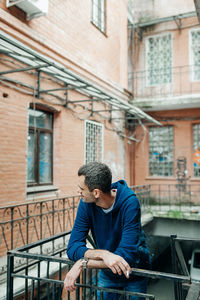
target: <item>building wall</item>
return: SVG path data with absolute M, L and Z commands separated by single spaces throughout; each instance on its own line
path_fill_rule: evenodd
M 25 36 L 21 36 L 20 33 L 25 33 L 26 37 L 26 43 L 29 38 L 29 45 L 40 50 L 44 54 L 50 51 L 49 56 L 55 58 L 55 54 L 59 54 L 59 61 L 63 63 L 67 66 L 76 70 L 81 74 L 86 71 L 88 73 L 87 76 L 95 80 L 96 76 L 107 83 L 116 84 L 117 88 L 127 87 L 127 55 L 126 50 L 127 28 L 127 14 L 126 1 L 119 1 L 118 5 L 112 0 L 107 2 L 106 13 L 107 13 L 106 24 L 106 34 L 102 34 L 91 22 L 92 1 L 88 0 L 81 2 L 77 0 L 73 1 L 63 1 L 57 0 L 53 1 L 49 0 L 49 6 L 48 15 L 28 21 L 26 21 L 24 13 L 16 7 L 6 8 L 5 1 L 0 4 L 1 11 L 0 18 L 6 23 L 2 24 L 3 28 L 17 37 L 25 41 Z M 11 28 L 6 26 L 6 24 L 13 24 Z
M 200 81 L 191 81 L 191 55 L 190 32 L 200 28 L 197 17 L 182 18 L 180 24 L 173 21 L 163 22 L 143 28 L 142 34 L 138 35 L 139 29 L 135 30 L 134 69 L 134 95 L 132 103 L 150 114 L 164 125 L 172 125 L 174 128 L 174 175 L 169 177 L 155 176 L 149 176 L 149 137 L 148 132 L 149 128 L 149 124 L 145 124 L 146 130 L 142 128 L 137 128 L 137 138 L 141 140 L 132 151 L 135 162 L 135 184 L 139 185 L 144 183 L 153 184 L 177 184 L 177 159 L 181 156 L 185 157 L 187 162 L 187 182 L 198 185 L 200 181 L 199 177 L 193 177 L 193 148 L 192 125 L 200 122 Z M 157 84 L 151 86 L 147 84 L 147 73 L 148 68 L 146 52 L 147 46 L 147 38 L 152 37 L 161 36 L 167 34 L 172 34 L 172 82 L 167 84 Z M 152 14 L 151 19 L 166 17 L 183 13 L 187 13 L 195 10 L 193 1 L 185 1 L 181 7 L 179 1 L 170 2 L 164 5 L 164 1 L 160 1 L 160 6 L 157 1 L 143 1 L 147 6 Z M 155 4 L 156 9 L 152 10 L 152 4 Z M 160 14 L 156 14 L 160 9 Z M 136 0 L 135 5 L 138 5 Z
M 51 97 L 46 97 L 45 100 L 39 99 L 1 83 L 0 96 L 0 176 L 0 206 L 24 202 L 28 199 L 39 199 L 76 194 L 77 170 L 84 162 L 84 120 L 89 119 L 99 122 L 104 125 L 104 160 L 111 168 L 113 172 L 113 180 L 124 178 L 130 183 L 130 170 L 126 165 L 128 161 L 124 139 L 117 134 L 115 129 L 122 128 L 123 124 L 108 121 L 103 117 L 97 115 L 89 116 L 88 107 L 75 112 L 65 107 L 58 101 L 53 101 Z M 107 1 L 107 30 L 105 35 L 91 23 L 91 1 L 71 1 L 49 0 L 49 15 L 26 21 L 25 14 L 16 7 L 6 8 L 6 1 L 0 1 L 0 29 L 24 44 L 58 62 L 99 87 L 127 101 L 128 97 L 125 91 L 127 87 L 127 20 L 126 1 L 119 0 L 117 6 L 114 0 Z M 27 144 L 28 122 L 28 108 L 31 103 L 40 103 L 48 105 L 57 111 L 54 114 L 53 143 L 53 184 L 58 189 L 53 192 L 35 193 L 27 196 L 26 180 L 27 176 Z M 10 75 L 14 79 L 20 78 L 24 82 L 33 83 L 37 79 L 24 72 Z M 84 96 L 75 91 L 69 91 L 69 98 L 79 99 Z M 0 70 L 14 67 L 1 60 Z M 42 82 L 46 85 L 51 87 L 51 83 Z M 0 58 L 5 59 L 1 54 Z
M 171 21 L 158 24 L 150 27 L 144 28 L 141 41 L 139 37 L 136 33 L 135 46 L 135 55 L 134 62 L 135 68 L 133 69 L 137 72 L 138 71 L 144 71 L 147 69 L 146 58 L 145 59 L 146 53 L 146 41 L 149 37 L 158 35 L 168 34 L 166 33 L 172 34 L 173 60 L 173 68 L 189 66 L 190 62 L 189 51 L 189 33 L 191 29 L 199 28 L 199 25 L 197 17 L 193 17 L 189 18 L 182 19 L 181 24 L 181 29 L 179 30 L 175 22 L 176 21 Z
M 193 136 L 192 125 L 200 123 L 200 109 L 188 109 L 184 110 L 162 111 L 152 112 L 151 115 L 155 117 L 161 121 L 163 125 L 172 125 L 174 128 L 174 175 L 169 177 L 153 176 L 149 176 L 149 153 L 148 134 L 144 135 L 143 132 L 143 138 L 142 142 L 138 146 L 135 155 L 135 164 L 136 184 L 138 185 L 146 183 L 147 184 L 177 184 L 177 159 L 180 157 L 186 157 L 186 168 L 187 172 L 186 177 L 188 178 L 187 182 L 193 184 L 198 185 L 200 181 L 200 178 L 194 177 L 193 172 Z M 141 129 L 138 128 L 137 135 L 139 136 L 141 133 Z M 148 131 L 148 125 L 147 127 L 147 133 Z M 163 119 L 166 120 L 168 121 L 163 121 Z
M 137 22 L 146 21 L 157 18 L 161 18 L 165 17 L 174 16 L 178 14 L 182 14 L 190 12 L 195 11 L 195 7 L 194 2 L 193 0 L 184 0 L 186 1 L 178 0 L 169 0 L 166 4 L 165 0 L 130 0 L 130 4 L 132 8 L 135 21 Z

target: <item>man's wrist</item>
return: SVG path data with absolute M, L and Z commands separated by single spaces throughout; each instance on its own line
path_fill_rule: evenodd
M 88 258 L 87 257 L 83 257 L 81 260 L 81 264 L 83 269 L 86 269 L 87 268 Z
M 85 252 L 84 257 L 96 260 L 104 260 L 105 256 L 107 256 L 109 253 L 109 251 L 104 249 L 89 249 Z

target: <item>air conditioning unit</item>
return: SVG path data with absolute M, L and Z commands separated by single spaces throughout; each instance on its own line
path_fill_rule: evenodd
M 29 20 L 40 16 L 47 15 L 48 11 L 48 0 L 7 0 L 6 5 L 8 7 L 14 6 L 14 5 L 18 7 L 26 13 L 26 19 Z

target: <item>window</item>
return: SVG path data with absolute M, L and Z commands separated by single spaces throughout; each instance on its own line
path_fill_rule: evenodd
M 46 112 L 38 110 L 29 109 L 29 122 L 28 145 L 27 171 L 27 181 L 28 185 L 33 185 L 52 184 L 52 154 L 53 122 L 53 114 Z
M 200 177 L 200 124 L 196 124 L 194 125 L 193 126 L 193 156 L 194 174 L 195 177 Z
M 199 81 L 200 79 L 200 50 L 199 52 L 200 46 L 200 30 L 194 30 L 190 32 L 190 55 L 191 73 L 191 80 L 194 81 Z
M 146 50 L 147 72 L 147 85 L 151 85 L 150 86 L 162 84 L 167 84 L 172 82 L 172 39 L 171 34 L 167 34 L 167 35 L 158 36 L 154 37 L 149 37 L 146 41 Z
M 172 126 L 169 126 L 165 127 L 153 127 L 149 128 L 149 172 L 151 176 L 172 176 L 174 172 L 173 171 L 173 128 Z
M 92 0 L 92 23 L 96 26 L 103 32 L 105 33 L 105 0 Z
M 103 125 L 96 122 L 90 121 L 86 120 L 88 121 L 85 121 L 85 163 L 87 163 L 95 161 L 103 161 Z

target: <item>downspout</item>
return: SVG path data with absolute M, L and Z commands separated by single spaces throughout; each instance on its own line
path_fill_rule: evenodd
M 200 24 L 200 0 L 194 0 L 194 2 L 195 6 L 198 19 L 198 20 Z

